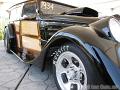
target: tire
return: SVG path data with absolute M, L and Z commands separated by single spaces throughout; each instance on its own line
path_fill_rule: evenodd
M 7 53 L 11 53 L 10 49 L 11 50 L 10 46 L 11 48 L 10 44 L 10 40 L 7 32 L 7 29 L 4 34 L 4 46 Z
M 56 84 L 58 88 L 58 90 L 85 90 L 90 89 L 90 85 L 99 85 L 104 83 L 103 80 L 99 74 L 97 68 L 96 70 L 94 63 L 93 65 L 84 53 L 81 48 L 73 44 L 66 44 L 62 46 L 58 49 L 58 50 L 53 53 L 55 53 L 53 59 L 53 73 Z

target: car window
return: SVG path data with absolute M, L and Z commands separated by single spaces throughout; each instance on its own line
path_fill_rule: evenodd
M 50 2 L 46 1 L 41 1 L 40 4 L 40 8 L 42 13 L 45 14 L 60 14 L 64 12 L 66 12 L 70 10 L 73 10 L 75 7 L 64 5 L 57 3 L 49 1 Z
M 16 19 L 16 14 L 15 16 L 16 12 L 16 9 L 12 9 L 14 10 L 11 10 L 10 15 L 10 21 L 12 21 Z
M 23 4 L 16 6 L 11 9 L 10 14 L 10 21 L 19 20 L 20 18 L 21 17 Z
M 36 14 L 36 3 L 35 2 L 33 3 L 28 3 L 23 6 L 23 7 L 22 17 L 26 16 L 24 17 L 28 16 L 31 16 Z

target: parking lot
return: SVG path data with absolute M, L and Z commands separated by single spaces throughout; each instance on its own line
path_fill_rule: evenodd
M 47 71 L 41 72 L 41 69 L 33 65 L 31 66 L 22 62 L 13 55 L 11 54 L 7 54 L 5 51 L 3 41 L 0 41 L 0 90 L 57 90 L 56 86 L 54 82 L 53 76 L 49 69 L 45 70 Z

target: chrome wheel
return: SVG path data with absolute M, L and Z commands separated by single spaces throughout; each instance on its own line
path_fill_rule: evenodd
M 58 58 L 55 64 L 56 70 L 56 75 L 58 83 L 60 86 L 62 90 L 86 90 L 87 88 L 87 77 L 85 68 L 82 62 L 78 56 L 74 53 L 69 51 L 65 51 L 67 52 L 63 52 Z

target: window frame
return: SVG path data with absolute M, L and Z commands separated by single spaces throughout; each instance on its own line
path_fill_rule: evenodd
M 20 20 L 22 14 L 23 4 L 22 2 L 21 4 L 13 6 L 12 9 L 11 7 L 9 11 L 8 9 L 9 13 L 9 20 L 12 21 Z M 14 10 L 18 11 L 16 10 L 19 8 L 21 8 L 20 12 L 21 11 L 19 14 L 18 12 L 19 16 L 20 17 L 15 17 L 15 18 L 11 20 L 11 16 L 12 18 L 13 16 L 11 12 Z
M 35 1 L 29 1 L 25 3 L 24 3 L 21 15 L 21 17 L 24 17 L 24 7 L 27 5 L 31 4 L 35 4 L 35 10 L 36 8 L 35 12 L 34 16 L 35 15 L 36 17 L 37 13 L 36 11 L 37 9 L 37 2 Z M 29 15 L 29 16 L 26 17 L 32 16 L 34 15 Z

